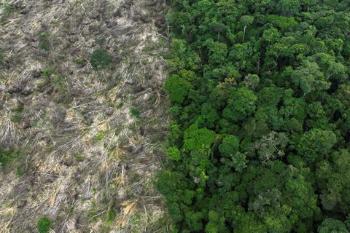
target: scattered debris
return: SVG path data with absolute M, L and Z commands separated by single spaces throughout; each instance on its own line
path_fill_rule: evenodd
M 37 220 L 43 216 L 50 219 L 50 228 L 56 232 L 126 232 L 155 232 L 164 227 L 161 199 L 152 184 L 154 175 L 159 169 L 162 152 L 158 144 L 167 128 L 166 104 L 162 92 L 164 77 L 163 46 L 153 46 L 162 43 L 163 37 L 156 26 L 165 8 L 164 1 L 150 0 L 66 0 L 9 0 L 0 2 L 0 50 L 0 146 L 7 149 L 20 149 L 22 154 L 20 176 L 16 173 L 16 169 L 0 172 L 0 232 L 37 232 Z

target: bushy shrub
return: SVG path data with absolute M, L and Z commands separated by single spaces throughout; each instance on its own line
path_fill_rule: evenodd
M 43 217 L 39 219 L 37 223 L 37 228 L 39 233 L 48 233 L 50 231 L 52 224 L 52 220 L 47 217 Z
M 102 49 L 97 49 L 95 50 L 94 50 L 90 57 L 90 62 L 92 66 L 95 70 L 98 70 L 107 68 L 111 65 L 112 61 L 112 57 L 106 50 Z
M 39 48 L 45 51 L 49 51 L 50 49 L 51 44 L 50 43 L 50 39 L 49 41 L 50 34 L 47 32 L 41 32 L 39 35 Z
M 21 153 L 19 151 L 15 150 L 11 150 L 0 148 L 0 169 L 5 168 L 11 163 L 21 156 Z

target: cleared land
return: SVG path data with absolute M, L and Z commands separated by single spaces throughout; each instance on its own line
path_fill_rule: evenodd
M 149 0 L 72 0 L 68 1 L 60 0 L 47 1 L 41 0 L 13 0 L 0 2 L 0 149 L 9 155 L 2 163 L 0 174 L 0 232 L 36 232 L 39 219 L 46 217 L 50 219 L 54 232 L 164 232 L 166 227 L 163 217 L 163 209 L 159 195 L 154 189 L 152 183 L 155 172 L 159 169 L 162 147 L 158 143 L 162 141 L 168 121 L 164 112 L 165 103 L 161 89 L 164 79 L 164 62 L 161 56 L 164 40 L 157 28 L 162 22 L 163 1 Z

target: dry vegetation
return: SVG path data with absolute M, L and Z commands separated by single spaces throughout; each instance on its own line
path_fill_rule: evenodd
M 162 146 L 158 143 L 163 139 L 167 122 L 161 88 L 164 78 L 164 63 L 161 56 L 163 39 L 156 26 L 162 23 L 161 17 L 165 2 L 154 0 L 0 0 L 0 146 L 5 150 L 16 150 L 16 160 L 0 168 L 0 232 L 36 232 L 39 218 L 46 217 L 52 220 L 52 229 L 56 232 L 166 232 L 167 223 L 164 218 L 159 195 L 153 188 L 152 179 L 159 168 Z M 91 55 L 97 50 L 104 51 L 110 58 L 98 57 L 97 62 L 103 60 L 101 67 L 93 67 Z

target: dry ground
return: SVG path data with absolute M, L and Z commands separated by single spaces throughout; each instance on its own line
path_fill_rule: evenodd
M 37 231 L 36 226 L 39 218 L 46 216 L 52 219 L 54 232 L 136 232 L 166 232 L 167 225 L 163 217 L 163 210 L 159 195 L 154 189 L 152 183 L 154 175 L 159 168 L 167 122 L 165 111 L 166 102 L 161 90 L 164 79 L 164 62 L 161 56 L 165 41 L 156 26 L 161 24 L 165 3 L 161 0 L 0 0 L 0 144 L 2 148 L 20 150 L 20 156 L 8 167 L 0 167 L 0 232 L 28 233 Z M 96 71 L 90 64 L 90 53 L 101 47 L 112 55 L 112 67 Z

